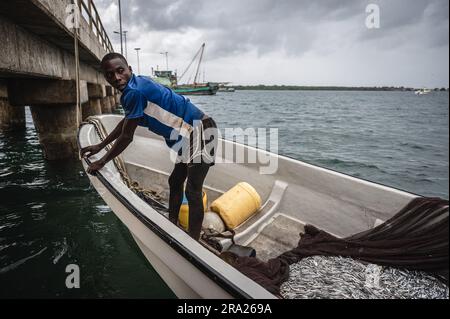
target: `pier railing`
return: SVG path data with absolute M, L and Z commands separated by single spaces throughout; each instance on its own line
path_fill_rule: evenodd
M 76 0 L 81 11 L 81 15 L 86 21 L 89 25 L 90 30 L 95 34 L 98 40 L 107 52 L 113 52 L 113 47 L 101 21 L 93 0 Z

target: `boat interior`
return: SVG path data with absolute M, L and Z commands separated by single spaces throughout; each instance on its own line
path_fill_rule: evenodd
M 219 143 L 216 165 L 211 168 L 204 184 L 204 190 L 207 195 L 207 211 L 211 204 L 239 183 L 246 182 L 254 188 L 261 198 L 261 207 L 231 232 L 227 229 L 220 234 L 212 234 L 202 243 L 218 253 L 226 251 L 235 245 L 249 247 L 260 260 L 266 261 L 296 247 L 306 224 L 313 225 L 338 237 L 348 236 L 374 227 L 390 218 L 416 195 L 360 179 L 254 148 L 221 139 Z M 170 151 L 163 140 L 144 128 L 138 128 L 132 143 L 122 155 L 127 175 L 143 188 L 159 193 L 162 204 L 167 206 L 169 193 L 168 180 L 174 164 L 170 159 Z M 123 117 L 110 115 L 100 117 L 107 132 L 111 132 Z M 272 166 L 277 168 L 272 174 L 263 174 Z M 244 161 L 237 161 L 238 154 L 244 154 Z M 167 217 L 167 211 L 155 209 Z

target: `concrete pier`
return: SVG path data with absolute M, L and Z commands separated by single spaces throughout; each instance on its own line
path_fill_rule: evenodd
M 0 74 L 0 103 L 0 127 L 13 127 L 25 123 L 24 106 L 30 106 L 35 126 L 46 158 L 52 160 L 78 156 L 76 137 L 79 122 L 87 116 L 101 113 L 101 103 L 107 95 L 103 88 L 108 85 L 100 69 L 100 61 L 106 53 L 113 51 L 113 47 L 101 22 L 93 1 L 76 1 L 82 10 L 83 17 L 76 22 L 75 15 L 66 10 L 74 5 L 72 0 L 21 0 L 19 1 L 0 1 Z M 72 28 L 78 21 L 78 51 L 74 45 L 74 33 Z M 100 88 L 101 93 L 89 94 L 88 83 Z M 79 77 L 80 81 L 81 100 L 77 101 L 77 88 L 76 81 Z M 105 105 L 108 113 L 110 113 L 110 97 Z
M 77 158 L 78 154 L 77 135 L 76 137 L 78 127 L 76 119 L 77 116 L 76 105 L 69 105 L 49 105 L 31 106 L 31 111 L 35 127 L 39 137 L 39 140 L 44 152 L 44 157 L 48 160 L 57 160 L 69 158 Z
M 121 94 L 120 92 L 116 90 L 115 93 L 114 97 L 115 97 L 116 106 L 118 107 L 120 106 L 120 102 Z
M 112 113 L 111 102 L 109 98 L 109 96 L 106 96 L 101 99 L 101 104 L 102 114 L 108 114 Z
M 109 99 L 109 102 L 106 102 L 107 105 L 109 105 L 109 113 L 112 113 L 115 109 L 115 100 L 113 96 L 113 90 L 114 90 L 111 86 L 107 85 L 105 87 L 105 94 L 107 99 Z
M 83 104 L 82 107 L 82 117 L 83 121 L 87 118 L 91 116 L 97 115 L 101 115 L 102 113 L 102 106 L 101 102 L 103 97 L 103 92 L 102 85 L 88 83 L 87 87 L 88 89 L 88 93 L 89 101 Z
M 115 99 L 115 97 L 113 96 L 109 96 L 110 100 L 111 107 L 111 111 L 114 112 L 116 110 L 117 106 Z
M 78 158 L 77 133 L 78 126 L 82 118 L 81 110 L 77 108 L 76 82 L 71 80 L 25 80 L 21 79 L 16 81 L 11 80 L 9 87 L 10 98 L 11 104 L 19 106 L 26 105 L 30 105 L 32 115 L 35 127 L 38 134 L 39 140 L 44 152 L 44 157 L 49 160 L 72 158 Z M 88 95 L 87 83 L 82 80 L 80 90 L 80 101 L 82 104 L 89 102 Z
M 89 99 L 89 102 L 84 103 L 82 106 L 82 120 L 85 121 L 88 117 L 102 114 L 101 100 L 99 99 Z
M 6 130 L 10 131 L 15 130 L 20 130 L 25 128 L 25 108 L 22 106 L 17 106 L 15 107 L 10 105 L 8 98 L 7 88 L 6 81 L 0 81 L 0 130 Z

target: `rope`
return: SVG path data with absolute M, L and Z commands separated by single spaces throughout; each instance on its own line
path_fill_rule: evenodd
M 152 206 L 155 206 L 162 211 L 167 212 L 168 208 L 163 204 L 161 203 L 162 199 L 161 193 L 151 189 L 146 189 L 140 186 L 137 181 L 133 181 L 127 173 L 125 163 L 121 156 L 118 156 L 112 160 L 120 175 L 122 180 L 126 186 L 142 199 Z M 108 136 L 107 132 L 105 128 L 99 119 L 93 117 L 89 117 L 82 125 L 90 124 L 93 125 L 101 141 L 103 141 Z M 104 148 L 108 151 L 112 148 L 108 145 Z
M 74 49 L 75 65 L 76 87 L 76 119 L 77 127 L 81 121 L 80 118 L 81 109 L 80 86 L 80 71 L 79 54 L 78 31 L 78 27 L 80 27 L 76 24 L 78 23 L 77 12 L 75 12 L 75 18 L 73 31 L 74 35 Z M 75 0 L 72 0 L 73 5 L 76 6 L 75 10 L 79 10 L 78 6 L 79 5 L 75 3 Z
M 112 160 L 120 175 L 122 180 L 126 186 L 147 203 L 153 207 L 158 208 L 158 210 L 163 212 L 168 213 L 168 209 L 165 205 L 161 203 L 162 197 L 161 193 L 151 189 L 146 189 L 140 186 L 138 182 L 132 180 L 126 171 L 125 163 L 121 156 L 118 156 Z M 217 240 L 217 238 L 230 238 L 234 246 L 235 244 L 234 238 L 235 234 L 234 230 L 229 230 L 230 234 L 221 234 L 212 230 L 208 230 L 208 232 L 203 232 L 199 242 L 202 246 L 206 248 L 211 252 L 220 257 L 222 249 L 221 245 Z M 104 141 L 108 134 L 100 120 L 94 117 L 88 117 L 85 122 L 81 123 L 80 128 L 85 125 L 92 124 L 101 141 Z M 109 144 L 105 148 L 107 152 L 112 148 Z

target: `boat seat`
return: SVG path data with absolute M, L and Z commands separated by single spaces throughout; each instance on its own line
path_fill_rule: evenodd
M 288 183 L 279 180 L 275 180 L 271 193 L 266 201 L 259 211 L 237 228 L 235 230 L 234 242 L 240 245 L 247 246 L 262 230 L 270 220 L 273 215 L 277 212 L 285 192 L 288 186 Z M 231 239 L 226 238 L 219 241 L 223 251 L 228 250 L 233 244 Z

